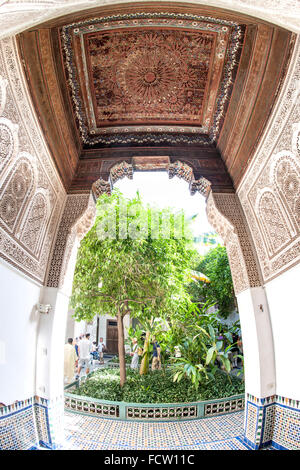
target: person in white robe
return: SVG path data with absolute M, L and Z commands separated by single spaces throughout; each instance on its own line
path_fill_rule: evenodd
M 73 344 L 73 339 L 69 337 L 67 345 L 65 343 L 64 350 L 64 375 L 65 383 L 70 383 L 74 379 L 75 371 L 75 366 L 77 361 L 77 357 L 74 345 Z
M 131 355 L 132 356 L 131 367 L 133 369 L 138 369 L 139 365 L 139 361 L 138 348 L 137 338 L 133 338 L 132 342 L 133 342 L 132 350 Z

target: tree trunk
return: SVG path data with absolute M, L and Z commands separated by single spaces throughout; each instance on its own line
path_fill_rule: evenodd
M 144 343 L 143 353 L 143 357 L 140 368 L 140 375 L 146 375 L 149 371 L 149 356 L 150 336 L 150 332 L 148 331 L 146 331 L 146 335 Z
M 126 370 L 125 355 L 124 336 L 123 317 L 120 312 L 117 316 L 118 334 L 118 351 L 119 355 L 120 377 L 120 386 L 123 387 L 126 381 Z

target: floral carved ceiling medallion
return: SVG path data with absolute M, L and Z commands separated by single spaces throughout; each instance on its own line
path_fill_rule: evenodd
M 74 108 L 83 142 L 90 145 L 98 143 L 105 134 L 148 133 L 169 133 L 202 135 L 214 139 L 220 130 L 226 111 L 238 64 L 243 37 L 243 27 L 233 22 L 209 18 L 167 14 L 149 16 L 141 14 L 107 18 L 97 18 L 85 22 L 68 25 L 62 28 L 62 41 L 66 66 Z
M 209 74 L 210 62 L 214 47 L 214 34 L 191 35 L 191 33 L 178 31 L 133 32 L 118 32 L 90 35 L 86 38 L 86 47 L 88 53 L 90 76 L 92 80 L 91 90 L 94 100 L 94 108 L 96 112 L 96 122 L 99 127 L 105 123 L 136 121 L 158 123 L 162 121 L 172 121 L 177 122 L 192 121 L 201 126 L 204 102 Z M 193 38 L 199 41 L 192 42 Z

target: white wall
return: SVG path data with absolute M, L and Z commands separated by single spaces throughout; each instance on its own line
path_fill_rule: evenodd
M 74 326 L 74 338 L 78 337 L 83 334 L 85 334 L 87 331 L 87 327 L 86 322 L 82 320 L 82 321 L 79 322 L 75 321 Z
M 51 399 L 62 396 L 63 392 L 63 370 L 64 344 L 66 327 L 66 323 L 69 301 L 69 296 L 64 293 L 59 289 L 51 287 L 44 287 L 42 297 L 42 302 L 51 305 L 51 309 L 49 314 L 40 316 L 37 345 L 36 389 L 37 395 Z
M 65 338 L 65 343 L 67 343 L 68 338 L 74 338 L 75 322 L 73 318 L 72 317 L 73 311 L 71 310 L 69 310 L 67 314 L 67 320 Z
M 294 267 L 268 283 L 265 287 L 268 299 L 274 340 L 276 371 L 276 393 L 287 398 L 300 400 L 300 375 L 299 371 L 300 351 L 300 264 Z
M 82 334 L 85 334 L 87 331 L 87 325 L 85 321 L 75 321 L 75 320 L 72 316 L 74 313 L 74 309 L 69 309 L 67 315 L 67 323 L 65 337 L 65 343 L 67 343 L 68 338 L 72 338 L 74 339 Z
M 35 305 L 39 302 L 41 287 L 36 283 L 12 268 L 0 259 L 0 403 L 9 404 L 17 400 L 22 400 L 30 397 L 35 394 L 35 360 L 37 336 L 37 331 L 40 314 L 36 313 Z

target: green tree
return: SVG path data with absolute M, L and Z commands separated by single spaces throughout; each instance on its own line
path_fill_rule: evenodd
M 128 201 L 118 192 L 114 192 L 111 196 L 104 194 L 97 200 L 97 217 L 94 225 L 82 241 L 78 253 L 74 277 L 71 304 L 75 311 L 74 316 L 78 321 L 83 320 L 91 321 L 95 315 L 108 314 L 117 317 L 118 331 L 118 346 L 120 370 L 120 385 L 123 386 L 126 380 L 126 375 L 123 319 L 129 313 L 131 317 L 150 318 L 163 317 L 185 308 L 190 299 L 186 288 L 189 268 L 195 253 L 188 232 L 182 238 L 178 238 L 178 232 L 183 216 L 174 213 L 169 209 L 160 210 L 143 206 L 139 195 Z M 166 218 L 170 223 L 170 232 L 167 237 L 164 230 Z M 156 224 L 159 233 L 155 238 L 151 229 Z
M 224 246 L 218 245 L 218 246 L 209 250 L 206 255 L 202 256 L 196 268 L 199 271 L 203 273 L 210 279 L 210 283 L 199 282 L 195 282 L 190 283 L 189 290 L 194 300 L 197 301 L 216 303 L 219 310 L 219 314 L 225 318 L 230 314 L 236 305 L 232 279 L 226 248 Z

